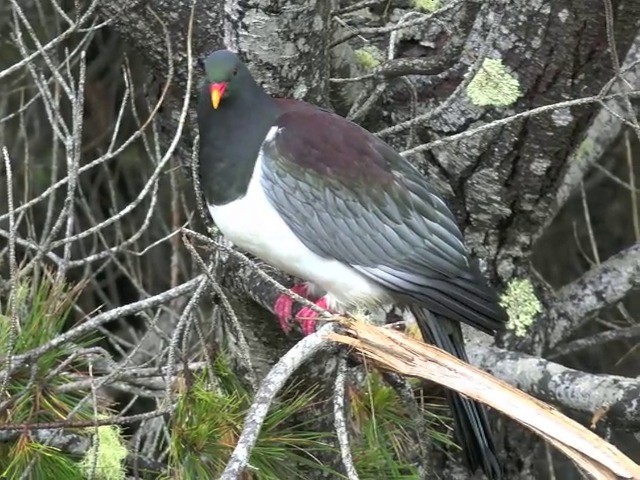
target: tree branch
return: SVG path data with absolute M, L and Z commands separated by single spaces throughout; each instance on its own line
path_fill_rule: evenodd
M 550 359 L 555 359 L 569 355 L 611 342 L 623 340 L 633 340 L 637 341 L 640 337 L 640 325 L 632 325 L 634 326 L 613 329 L 602 332 L 583 338 L 575 340 L 560 346 L 547 357 Z
M 334 425 L 340 448 L 341 456 L 345 471 L 349 480 L 360 480 L 353 461 L 347 426 L 347 408 L 345 404 L 345 391 L 347 371 L 347 363 L 346 358 L 340 358 L 335 381 L 335 386 L 333 398 L 334 421 Z
M 94 331 L 100 326 L 127 316 L 136 314 L 148 309 L 168 302 L 174 299 L 190 293 L 197 288 L 204 275 L 200 275 L 178 286 L 154 296 L 113 309 L 95 316 L 83 323 L 58 336 L 46 343 L 23 354 L 14 356 L 11 361 L 11 368 L 15 369 L 21 366 L 25 363 L 46 353 L 64 344 L 72 342 L 85 335 Z
M 603 407 L 608 407 L 607 418 L 616 425 L 628 429 L 637 429 L 640 425 L 640 380 L 612 375 L 592 374 L 571 369 L 544 359 L 531 356 L 518 352 L 507 351 L 493 346 L 468 345 L 468 355 L 473 364 L 528 393 L 557 405 L 589 414 L 593 414 Z
M 558 292 L 556 301 L 550 307 L 548 315 L 541 319 L 535 328 L 534 337 L 538 337 L 542 340 L 536 343 L 547 349 L 554 349 L 564 339 L 568 337 L 600 310 L 621 300 L 634 288 L 640 284 L 640 244 L 636 244 L 611 257 L 601 264 L 590 270 L 579 279 L 564 287 Z

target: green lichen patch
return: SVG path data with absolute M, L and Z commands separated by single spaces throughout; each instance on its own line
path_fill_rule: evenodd
M 516 279 L 508 284 L 506 292 L 502 295 L 500 303 L 507 311 L 509 318 L 507 328 L 513 332 L 517 337 L 521 337 L 525 336 L 535 317 L 541 310 L 541 305 L 535 294 L 533 287 L 530 281 L 525 279 Z
M 382 60 L 382 54 L 379 49 L 373 46 L 368 46 L 355 50 L 354 53 L 358 62 L 363 68 L 367 70 L 371 70 L 379 66 Z
M 419 10 L 431 13 L 439 9 L 441 5 L 440 0 L 413 0 L 413 4 L 416 9 Z
M 84 473 L 89 477 L 94 473 L 94 478 L 101 480 L 124 480 L 126 477 L 126 472 L 124 464 L 127 454 L 127 450 L 122 437 L 121 432 L 119 427 L 115 425 L 97 427 L 97 438 L 85 454 L 80 465 Z
M 508 72 L 500 59 L 485 59 L 480 69 L 468 85 L 466 91 L 472 103 L 479 106 L 507 106 L 511 105 L 521 96 L 520 85 L 517 79 Z
M 585 138 L 581 143 L 578 148 L 576 158 L 580 159 L 581 158 L 587 155 L 591 154 L 591 151 L 592 153 L 594 147 L 594 143 L 592 139 L 588 138 Z

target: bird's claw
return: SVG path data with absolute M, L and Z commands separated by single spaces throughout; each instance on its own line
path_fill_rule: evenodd
M 286 333 L 291 332 L 291 324 L 293 317 L 293 306 L 296 302 L 287 294 L 281 294 L 276 300 L 274 304 L 274 312 L 278 319 L 281 329 Z M 316 321 L 320 314 L 310 307 L 306 306 L 300 309 L 294 320 L 299 323 L 301 327 L 302 333 L 306 336 L 314 332 L 316 328 Z M 293 286 L 290 290 L 298 295 L 311 300 L 309 297 L 309 290 L 307 285 L 303 283 Z M 324 296 L 315 301 L 315 305 L 323 309 L 327 309 L 327 301 Z
M 296 321 L 300 323 L 303 335 L 307 336 L 308 335 L 315 332 L 316 328 L 316 320 L 321 314 L 310 307 L 306 306 L 300 310 L 296 316 Z M 315 302 L 314 302 L 316 306 L 323 309 L 327 310 L 327 301 L 326 297 L 322 297 Z
M 289 333 L 291 329 L 292 311 L 295 300 L 285 293 L 279 295 L 274 304 L 274 312 L 278 319 L 281 328 L 285 333 Z M 309 293 L 307 285 L 303 283 L 292 286 L 290 290 L 295 293 L 306 298 Z

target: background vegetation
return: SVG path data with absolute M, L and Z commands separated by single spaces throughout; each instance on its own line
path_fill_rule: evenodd
M 193 234 L 206 232 L 207 220 L 200 217 L 190 173 L 195 139 L 192 93 L 200 80 L 196 57 L 225 44 L 243 51 L 257 77 L 274 93 L 304 98 L 332 108 L 383 136 L 425 171 L 454 208 L 474 253 L 483 260 L 487 274 L 503 292 L 520 285 L 511 301 L 530 320 L 502 340 L 506 353 L 471 333 L 472 361 L 556 405 L 640 461 L 640 409 L 630 401 L 640 393 L 639 311 L 640 236 L 637 98 L 639 54 L 637 2 L 533 2 L 529 5 L 502 2 L 348 1 L 255 1 L 249 6 L 230 0 L 203 0 L 196 3 L 191 64 L 186 53 L 190 1 L 167 2 L 10 0 L 0 6 L 0 475 L 9 478 L 215 478 L 233 449 L 260 378 L 300 336 L 282 334 L 267 309 L 278 292 L 252 267 L 225 248 Z M 351 451 L 360 478 L 470 478 L 456 462 L 456 450 L 439 390 L 431 385 L 398 383 L 351 364 L 345 379 Z M 248 478 L 344 478 L 333 423 L 333 389 L 340 356 L 331 351 L 315 358 L 280 394 L 252 454 Z M 497 415 L 493 418 L 509 478 L 580 478 L 580 473 L 557 452 Z M 262 265 L 265 271 L 287 286 L 290 280 Z M 541 361 L 533 370 L 526 354 Z M 555 364 L 571 369 L 556 375 Z

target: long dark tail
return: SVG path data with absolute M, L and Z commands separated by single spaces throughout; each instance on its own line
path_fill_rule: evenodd
M 461 445 L 466 462 L 473 472 L 480 467 L 490 480 L 498 480 L 502 478 L 502 470 L 497 457 L 485 409 L 478 403 L 446 389 L 448 402 L 450 406 L 455 424 L 455 433 L 457 442 Z M 415 317 L 424 340 L 463 360 L 468 361 L 464 345 L 461 328 L 459 323 L 440 316 L 436 316 L 420 307 L 412 307 L 411 310 Z

